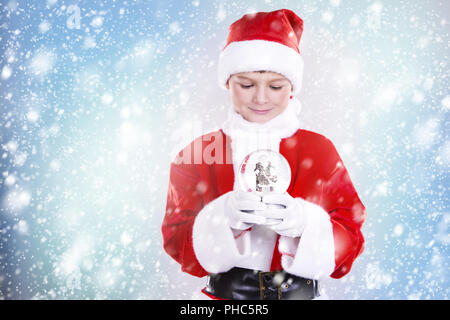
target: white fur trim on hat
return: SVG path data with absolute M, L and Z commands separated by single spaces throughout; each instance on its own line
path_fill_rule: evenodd
M 302 84 L 303 68 L 303 59 L 300 54 L 293 49 L 277 42 L 264 40 L 247 40 L 245 41 L 231 42 L 220 54 L 218 66 L 218 75 L 219 85 L 226 89 L 226 84 L 230 76 L 237 73 L 259 71 L 270 71 L 282 74 L 290 81 L 293 87 L 293 95 L 299 93 Z

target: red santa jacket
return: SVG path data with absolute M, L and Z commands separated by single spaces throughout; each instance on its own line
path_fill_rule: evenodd
M 361 230 L 365 217 L 365 209 L 335 148 L 329 139 L 314 132 L 299 129 L 293 136 L 281 140 L 279 152 L 288 160 L 292 174 L 291 182 L 287 191 L 292 197 L 304 199 L 322 208 L 329 216 L 334 244 L 334 269 L 329 276 L 336 278 L 340 278 L 349 272 L 354 261 L 363 251 L 364 240 Z M 234 178 L 233 166 L 231 160 L 230 138 L 221 130 L 199 137 L 181 151 L 171 165 L 166 211 L 162 226 L 163 245 L 166 252 L 180 264 L 183 271 L 195 276 L 201 277 L 208 274 L 197 259 L 193 244 L 193 225 L 198 214 L 208 203 L 233 190 Z M 214 157 L 214 161 L 201 159 L 203 153 Z

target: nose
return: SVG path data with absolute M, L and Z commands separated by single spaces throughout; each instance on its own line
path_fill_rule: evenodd
M 257 86 L 253 97 L 253 102 L 258 105 L 263 105 L 267 103 L 268 102 L 267 97 L 267 89 L 263 86 Z

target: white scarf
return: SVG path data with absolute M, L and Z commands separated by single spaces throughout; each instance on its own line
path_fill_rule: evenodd
M 298 116 L 301 110 L 301 103 L 297 98 L 293 97 L 284 111 L 272 119 L 264 123 L 260 123 L 250 122 L 246 120 L 231 107 L 228 114 L 228 117 L 222 127 L 223 131 L 231 138 L 231 143 L 233 166 L 235 175 L 239 170 L 240 165 L 246 156 L 255 150 L 268 149 L 278 152 L 281 139 L 290 137 L 300 128 L 300 122 Z M 237 180 L 235 176 L 234 184 L 234 188 L 237 189 Z

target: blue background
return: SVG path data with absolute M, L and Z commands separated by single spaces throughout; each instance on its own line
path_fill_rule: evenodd
M 0 66 L 1 131 L 0 220 L 0 299 L 205 299 L 200 292 L 206 281 L 181 272 L 178 265 L 162 249 L 160 226 L 164 214 L 169 165 L 176 151 L 195 137 L 220 126 L 231 105 L 227 92 L 219 88 L 216 78 L 217 58 L 226 41 L 228 26 L 245 13 L 286 8 L 293 10 L 303 19 L 305 28 L 300 47 L 305 62 L 304 85 L 299 97 L 303 106 L 301 120 L 304 128 L 324 134 L 334 142 L 367 209 L 367 219 L 362 229 L 366 240 L 365 250 L 346 277 L 338 280 L 328 279 L 322 282 L 322 291 L 329 299 L 447 299 L 449 294 L 449 191 L 450 144 L 448 137 L 450 100 L 449 87 L 449 45 L 450 3 L 446 1 L 368 1 L 345 0 L 315 1 L 69 1 L 10 1 L 1 1 L 0 12 L 1 51 Z

